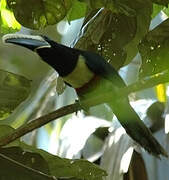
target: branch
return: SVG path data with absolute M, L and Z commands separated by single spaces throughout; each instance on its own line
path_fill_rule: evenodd
M 86 100 L 81 102 L 77 102 L 73 104 L 65 106 L 61 108 L 46 115 L 42 116 L 23 125 L 18 128 L 12 133 L 8 135 L 1 138 L 0 139 L 0 147 L 4 146 L 26 134 L 48 123 L 61 117 L 72 113 L 82 109 L 82 107 L 89 107 L 97 105 L 102 103 L 107 102 L 112 98 L 112 92 L 108 92 L 106 93 Z M 119 98 L 124 97 L 128 95 L 133 92 L 140 91 L 147 88 L 151 88 L 159 84 L 169 82 L 169 70 L 165 71 L 139 81 L 133 84 L 120 89 L 116 92 L 113 95 L 114 97 Z

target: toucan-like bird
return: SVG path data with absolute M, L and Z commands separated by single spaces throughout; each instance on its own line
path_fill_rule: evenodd
M 36 36 L 16 34 L 8 34 L 3 37 L 3 41 L 6 43 L 11 43 L 25 47 L 37 53 L 41 58 L 41 59 L 47 63 L 57 71 L 60 77 L 62 77 L 65 83 L 72 87 L 76 90 L 80 100 L 87 98 L 92 98 L 98 94 L 103 94 L 106 92 L 112 92 L 126 86 L 123 80 L 118 73 L 104 58 L 97 54 L 92 52 L 85 51 L 78 49 L 67 47 L 56 42 L 52 40 L 45 36 Z M 112 98 L 108 103 L 117 118 L 130 136 L 150 153 L 158 157 L 159 155 L 168 156 L 166 152 L 158 142 L 152 135 L 150 131 L 141 120 L 129 103 L 128 97 L 117 99 L 112 94 Z

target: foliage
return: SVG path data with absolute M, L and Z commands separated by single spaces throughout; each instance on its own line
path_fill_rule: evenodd
M 84 16 L 85 8 L 85 4 L 77 1 L 67 0 L 63 1 L 59 0 L 49 0 L 45 1 L 41 0 L 36 1 L 36 2 L 32 0 L 29 1 L 25 0 L 21 1 L 15 0 L 8 0 L 7 2 L 9 7 L 13 10 L 14 13 L 17 20 L 24 26 L 34 29 L 40 29 L 45 27 L 48 25 L 52 25 L 57 23 L 60 21 L 67 15 L 69 21 L 79 18 Z M 73 12 L 76 10 L 76 13 Z
M 70 23 L 74 20 L 84 17 L 85 19 L 79 35 L 75 41 L 77 42 L 75 46 L 82 49 L 93 51 L 101 55 L 118 70 L 122 67 L 131 62 L 137 53 L 139 52 L 142 58 L 142 63 L 139 75 L 140 79 L 145 78 L 150 79 L 149 84 L 144 81 L 140 81 L 142 86 L 138 90 L 153 86 L 162 82 L 168 82 L 168 73 L 162 75 L 166 77 L 164 81 L 158 79 L 162 72 L 166 70 L 168 72 L 169 66 L 168 59 L 169 55 L 168 51 L 169 39 L 169 23 L 168 19 L 154 29 L 150 31 L 149 28 L 151 20 L 161 11 L 169 16 L 168 4 L 169 0 L 117 0 L 53 0 L 0 0 L 0 32 L 3 34 L 20 31 L 21 25 L 32 30 L 42 30 L 50 25 L 54 25 L 62 20 L 66 20 Z M 73 178 L 77 179 L 94 180 L 98 179 L 101 180 L 106 176 L 106 172 L 95 165 L 85 160 L 71 160 L 58 157 L 25 144 L 19 140 L 0 149 L 0 158 L 4 165 L 4 167 L 1 162 L 0 170 L 4 169 L 0 173 L 0 177 L 4 177 L 11 180 L 15 175 L 15 179 L 36 179 L 37 177 L 43 179 L 54 179 L 53 176 L 62 179 L 69 179 Z M 4 119 L 12 113 L 17 106 L 29 96 L 32 89 L 31 85 L 31 81 L 24 77 L 0 69 L 0 119 Z M 31 131 L 26 124 L 18 130 L 5 127 L 0 127 L 0 131 L 4 137 L 9 134 L 18 132 L 23 128 L 25 134 Z M 126 88 L 125 94 L 131 91 Z M 157 93 L 160 94 L 162 90 L 158 89 Z M 10 175 L 5 169 L 10 169 Z M 167 90 L 163 87 L 164 95 Z M 76 105 L 74 111 L 79 109 Z
M 168 51 L 169 39 L 168 34 L 169 20 L 167 19 L 154 29 L 153 30 L 148 32 L 139 45 L 139 50 L 141 54 L 142 58 L 142 64 L 140 74 L 141 77 L 149 76 L 153 74 L 161 72 L 168 69 L 169 64 L 168 63 L 168 55 L 169 55 Z
M 1 33 L 16 32 L 16 31 L 20 30 L 21 26 L 16 20 L 14 16 L 13 12 L 8 9 L 6 4 L 6 0 L 1 0 L 0 3 L 0 31 Z
M 8 72 L 4 71 L 5 70 L 0 70 L 0 118 L 1 120 L 7 118 L 14 110 L 17 106 L 29 96 L 31 87 L 31 81 L 22 76 L 18 75 Z
M 1 162 L 5 162 L 1 164 L 1 168 L 0 177 L 5 177 L 5 179 L 9 179 L 13 178 L 13 176 L 18 179 L 22 179 L 23 177 L 26 179 L 32 180 L 38 178 L 40 178 L 48 180 L 48 178 L 44 176 L 39 175 L 38 172 L 37 172 L 33 170 L 37 170 L 48 175 L 51 175 L 57 177 L 57 178 L 62 177 L 73 177 L 78 179 L 97 180 L 97 179 L 101 180 L 103 178 L 102 177 L 106 176 L 106 172 L 95 165 L 85 160 L 71 160 L 58 157 L 48 153 L 42 150 L 39 150 L 35 148 L 17 140 L 18 141 L 12 144 L 11 144 L 6 148 L 0 148 L 0 156 Z M 2 125 L 4 126 L 0 126 L 1 132 L 0 136 L 4 135 L 13 131 L 15 130 L 11 128 L 12 127 Z M 9 158 L 8 161 L 4 158 Z M 29 167 L 31 168 L 31 170 L 26 168 Z M 17 164 L 17 162 L 21 163 L 22 164 Z M 9 171 L 10 169 L 10 173 L 8 173 Z M 24 166 L 21 165 L 24 164 Z M 27 171 L 30 170 L 30 172 Z

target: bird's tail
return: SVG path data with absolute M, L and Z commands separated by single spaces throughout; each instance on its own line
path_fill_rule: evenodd
M 133 109 L 129 103 L 127 98 L 122 98 L 124 99 L 120 99 L 120 102 L 113 103 L 113 105 L 111 104 L 109 104 L 111 107 L 114 113 L 121 124 L 125 129 L 128 135 L 139 144 L 146 150 L 153 155 L 157 157 L 159 157 L 159 155 L 164 155 L 162 156 L 168 157 L 168 155 L 161 145 L 159 143 L 153 136 L 151 132 L 145 125 Z

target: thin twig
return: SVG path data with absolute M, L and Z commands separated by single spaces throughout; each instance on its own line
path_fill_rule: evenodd
M 111 99 L 112 99 L 112 92 L 107 92 L 107 93 L 88 99 L 82 102 L 77 102 L 73 104 L 65 106 L 61 108 L 46 115 L 40 117 L 28 123 L 23 125 L 10 134 L 1 138 L 0 139 L 0 147 L 4 146 L 26 134 L 48 123 L 61 117 L 72 113 L 82 109 L 82 107 L 89 107 L 97 105 L 102 103 L 107 102 Z M 131 93 L 155 86 L 162 83 L 166 83 L 169 82 L 169 72 L 167 69 L 167 71 L 157 74 L 151 77 L 146 78 L 126 87 L 119 89 L 118 92 L 115 92 L 114 97 L 119 98 L 126 96 Z

